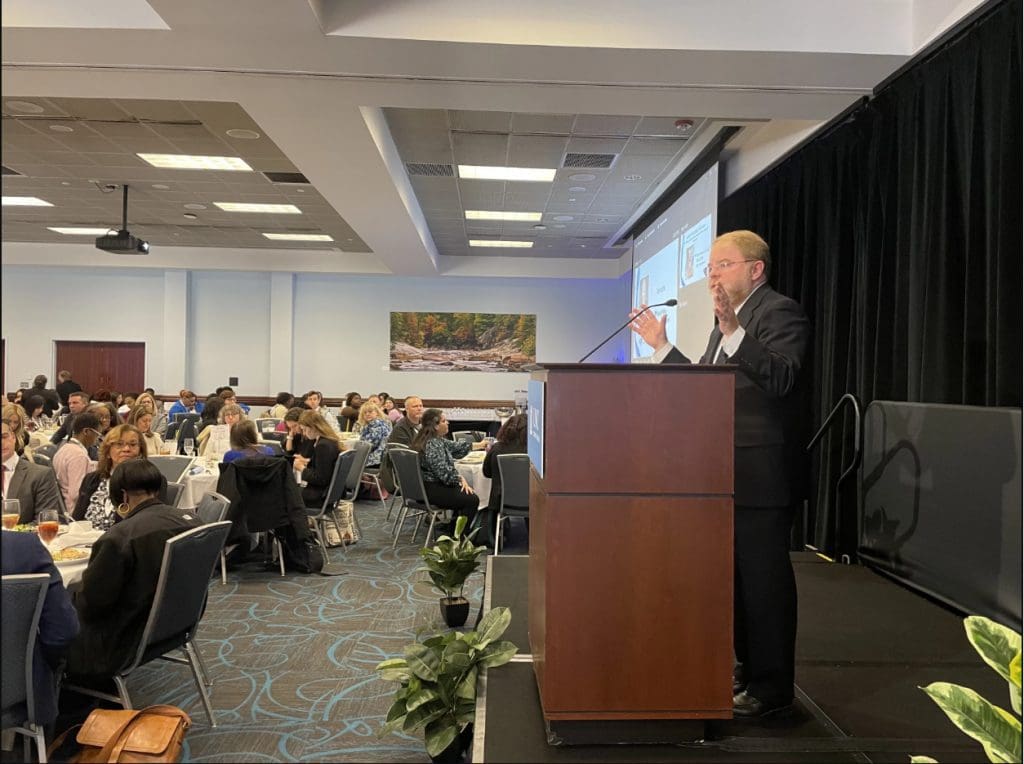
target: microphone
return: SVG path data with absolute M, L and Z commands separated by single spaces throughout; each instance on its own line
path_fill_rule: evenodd
M 673 307 L 677 305 L 677 299 L 670 299 L 660 303 L 648 306 L 632 317 L 624 324 L 616 329 L 613 333 L 603 340 L 582 358 L 580 359 L 579 363 L 582 363 L 623 329 L 627 327 L 634 320 L 645 312 L 656 307 Z

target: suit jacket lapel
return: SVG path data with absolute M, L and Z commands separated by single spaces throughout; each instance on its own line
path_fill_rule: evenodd
M 8 484 L 7 497 L 12 499 L 17 497 L 17 493 L 28 471 L 28 466 L 25 457 L 19 457 L 15 470 L 11 476 Z
M 722 336 L 717 320 L 715 320 L 714 324 L 704 356 L 700 359 L 700 363 L 705 364 L 712 364 Z

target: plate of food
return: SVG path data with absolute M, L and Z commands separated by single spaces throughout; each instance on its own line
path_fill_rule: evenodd
M 70 547 L 58 550 L 52 549 L 50 551 L 55 564 L 70 563 L 86 560 L 90 557 L 91 551 L 80 547 Z

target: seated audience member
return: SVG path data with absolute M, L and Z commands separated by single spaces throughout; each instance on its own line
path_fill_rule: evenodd
M 394 424 L 391 434 L 388 439 L 388 443 L 397 443 L 410 448 L 415 437 L 419 431 L 424 409 L 423 401 L 418 396 L 409 396 L 404 400 L 405 414 Z M 394 492 L 396 487 L 389 460 L 386 452 L 381 462 L 380 479 L 382 485 L 388 492 Z
M 68 411 L 65 419 L 58 430 L 51 438 L 51 443 L 59 443 L 68 439 L 71 435 L 73 431 L 73 424 L 76 416 L 82 413 L 88 408 L 89 402 L 89 397 L 87 393 L 79 391 L 69 393 L 68 404 Z
M 311 390 L 304 395 L 303 402 L 308 409 L 321 415 L 333 430 L 339 431 L 339 425 L 337 419 L 329 408 L 323 404 L 323 395 L 320 391 Z
M 355 392 L 351 392 L 346 395 L 344 407 L 340 410 L 340 416 L 342 420 L 341 426 L 344 431 L 351 431 L 358 420 L 359 409 L 363 402 L 359 393 Z
M 2 453 L 3 499 L 17 499 L 20 503 L 19 523 L 33 523 L 39 510 L 50 509 L 59 510 L 60 503 L 57 484 L 53 470 L 49 467 L 36 464 L 30 460 L 18 456 L 15 449 L 15 436 L 6 421 L 2 425 Z
M 65 444 L 57 451 L 52 460 L 53 469 L 66 506 L 69 512 L 75 507 L 81 487 L 82 482 L 86 475 L 94 469 L 95 465 L 89 452 L 100 439 L 99 422 L 95 414 L 85 411 L 75 418 L 71 436 Z
M 235 404 L 225 404 L 220 409 L 218 424 L 207 427 L 198 435 L 199 447 L 199 453 L 219 460 L 231 448 L 230 435 L 230 428 L 245 418 L 241 408 Z
M 147 390 L 136 399 L 136 406 L 144 406 L 153 416 L 150 429 L 162 438 L 166 432 L 168 424 L 167 416 L 163 412 L 162 407 L 153 394 Z
M 108 677 L 121 668 L 137 648 L 151 608 L 162 563 L 165 542 L 171 537 L 201 525 L 201 521 L 187 511 L 171 507 L 161 500 L 160 493 L 165 482 L 156 466 L 144 459 L 132 459 L 119 464 L 109 477 L 109 498 L 118 506 L 114 514 L 117 521 L 94 543 L 91 556 L 74 603 L 81 623 L 81 630 L 68 655 L 67 673 L 74 677 Z
M 393 424 L 399 421 L 403 415 L 402 413 L 395 404 L 394 400 L 389 397 L 383 400 L 382 408 L 385 415 Z
M 116 411 L 110 401 L 91 404 L 87 410 L 95 414 L 100 422 L 99 430 L 104 437 L 109 430 L 118 424 Z
M 223 387 L 218 389 L 218 395 L 224 400 L 226 404 L 235 405 L 239 406 L 247 417 L 250 412 L 250 408 L 249 406 L 238 401 L 237 396 L 233 389 L 230 387 Z
M 135 407 L 138 394 L 136 393 L 126 393 L 123 397 L 120 405 L 118 406 L 117 411 L 119 417 L 122 422 L 126 421 L 127 417 Z
M 34 378 L 33 385 L 26 393 L 26 398 L 32 395 L 36 395 L 43 399 L 43 414 L 48 418 L 52 417 L 60 408 L 61 404 L 56 390 L 46 388 L 47 376 L 40 374 Z
M 102 403 L 113 402 L 112 394 L 110 390 L 102 388 L 95 392 L 91 400 L 96 403 Z
M 147 460 L 146 446 L 142 435 L 134 425 L 117 425 L 108 432 L 100 447 L 99 460 L 95 471 L 89 473 L 83 478 L 79 493 L 72 515 L 74 520 L 89 520 L 95 530 L 108 530 L 118 518 L 111 498 L 110 489 L 110 481 L 113 471 L 122 464 L 134 460 Z M 161 496 L 166 498 L 166 478 L 162 478 Z
M 509 418 L 501 427 L 485 458 L 482 469 L 484 476 L 491 479 L 491 488 L 488 505 L 490 528 L 488 539 L 495 539 L 497 515 L 500 508 L 502 492 L 501 477 L 498 466 L 497 457 L 502 454 L 523 454 L 527 452 L 526 440 L 528 420 L 526 414 L 516 414 Z
M 27 428 L 27 417 L 21 405 L 14 403 L 5 403 L 2 409 L 2 421 L 9 426 L 14 436 L 15 442 L 15 452 L 19 455 L 31 459 L 32 451 L 29 445 L 29 434 Z
M 36 722 L 48 728 L 55 720 L 57 715 L 57 682 L 63 672 L 64 657 L 72 641 L 80 631 L 78 617 L 51 556 L 36 534 L 3 532 L 0 536 L 0 564 L 3 576 L 14 575 L 47 574 L 49 579 L 40 617 L 33 657 L 33 685 Z
M 386 444 L 392 430 L 391 421 L 384 417 L 380 406 L 369 399 L 360 409 L 359 420 L 361 424 L 360 433 L 360 440 L 370 443 L 371 447 L 366 463 L 366 467 L 379 467 Z
M 204 404 L 197 402 L 196 394 L 190 390 L 186 389 L 179 390 L 179 399 L 172 404 L 167 413 L 168 419 L 172 421 L 175 414 L 194 413 L 203 413 Z
M 293 463 L 293 470 L 301 476 L 303 502 L 308 508 L 321 506 L 326 496 L 333 474 L 334 467 L 341 451 L 338 436 L 321 415 L 313 411 L 306 411 L 299 417 L 299 424 L 304 440 L 312 444 L 307 451 L 310 455 L 296 454 Z
M 39 430 L 47 429 L 51 423 L 49 418 L 45 413 L 45 405 L 43 399 L 37 395 L 29 395 L 24 402 L 24 408 L 27 416 L 26 427 L 29 432 L 33 432 Z
M 202 433 L 208 427 L 221 423 L 221 412 L 225 405 L 224 400 L 218 396 L 211 396 L 207 400 L 203 408 L 200 420 L 196 427 L 197 435 Z
M 161 436 L 152 431 L 153 415 L 147 406 L 137 405 L 132 409 L 127 418 L 126 423 L 136 426 L 142 434 L 145 440 L 147 455 L 158 455 L 163 452 L 164 444 Z
M 72 374 L 67 370 L 58 372 L 57 378 L 58 383 L 55 389 L 58 396 L 59 401 L 62 406 L 68 406 L 70 394 L 82 391 L 82 387 L 72 379 Z
M 22 406 L 25 390 L 23 388 L 20 388 L 14 392 L 9 402 Z
M 308 409 L 293 407 L 287 412 L 280 426 L 287 434 L 282 444 L 285 453 L 290 455 L 299 454 L 308 457 L 312 457 L 311 444 L 305 440 L 302 434 L 302 429 L 299 423 L 300 418 Z
M 230 449 L 223 456 L 223 462 L 227 463 L 253 456 L 273 456 L 273 450 L 268 446 L 259 443 L 258 433 L 255 424 L 249 420 L 243 420 L 231 426 L 230 431 Z
M 287 392 L 281 392 L 276 395 L 275 405 L 268 410 L 266 414 L 267 418 L 279 419 L 283 419 L 288 410 L 294 405 L 294 396 Z
M 419 431 L 412 443 L 412 448 L 420 454 L 420 466 L 427 496 L 432 506 L 453 511 L 453 520 L 462 514 L 468 518 L 467 528 L 472 524 L 479 506 L 479 498 L 455 467 L 454 460 L 466 456 L 470 450 L 486 446 L 484 442 L 471 444 L 463 441 L 456 442 L 444 438 L 448 433 L 448 424 L 442 410 L 431 408 L 423 413 Z

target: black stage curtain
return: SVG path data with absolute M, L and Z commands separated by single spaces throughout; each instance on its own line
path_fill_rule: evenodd
M 1021 1 L 1008 0 L 990 5 L 937 48 L 924 54 L 825 134 L 812 140 L 777 166 L 723 200 L 719 214 L 719 230 L 752 229 L 765 236 L 774 255 L 772 282 L 779 291 L 801 301 L 815 329 L 811 375 L 810 432 L 817 428 L 843 394 L 851 391 L 864 404 L 877 400 L 1020 407 L 1022 378 L 1022 300 Z M 837 499 L 831 489 L 852 454 L 852 420 L 848 417 L 812 459 L 807 541 L 829 552 L 854 554 L 857 544 L 856 491 Z

